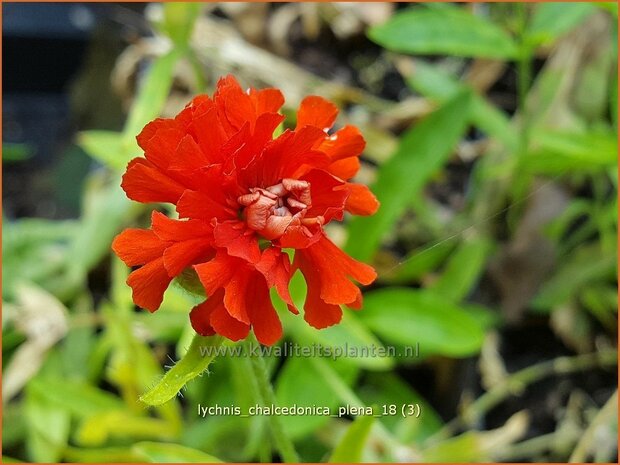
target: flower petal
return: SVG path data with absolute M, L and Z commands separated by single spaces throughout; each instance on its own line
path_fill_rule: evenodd
M 225 285 L 224 305 L 229 314 L 234 318 L 246 324 L 250 324 L 250 320 L 248 311 L 251 306 L 256 304 L 252 301 L 251 282 L 251 277 L 254 272 L 242 266 L 238 266 L 234 268 L 234 273 Z
M 355 176 L 358 172 L 361 165 L 360 161 L 358 157 L 350 157 L 344 159 L 338 160 L 332 163 L 327 167 L 326 171 L 335 176 L 343 180 L 348 180 Z
M 279 248 L 275 247 L 270 247 L 263 251 L 260 261 L 255 265 L 257 270 L 262 273 L 270 287 L 275 287 L 277 292 L 280 297 L 287 305 L 293 313 L 298 314 L 299 312 L 295 306 L 289 291 L 289 283 L 292 275 L 290 261 L 288 255 Z
M 354 126 L 347 125 L 337 131 L 332 135 L 325 138 L 320 145 L 319 149 L 327 154 L 332 161 L 335 161 L 351 157 L 358 157 L 364 150 L 366 143 L 358 128 Z
M 249 94 L 250 98 L 254 106 L 256 115 L 260 115 L 266 113 L 274 113 L 278 112 L 284 103 L 284 96 L 280 90 L 273 88 L 269 88 L 258 90 L 251 88 Z
M 175 206 L 180 218 L 189 218 L 210 221 L 215 218 L 224 219 L 229 219 L 236 218 L 236 212 L 224 203 L 225 199 L 214 199 L 214 197 L 206 193 L 186 189 Z
M 218 305 L 213 311 L 210 316 L 210 323 L 215 332 L 233 341 L 238 341 L 244 339 L 248 334 L 250 329 L 250 325 L 245 324 L 234 318 L 228 313 L 223 305 Z
M 218 117 L 217 109 L 213 107 L 203 114 L 193 119 L 189 125 L 188 129 L 195 138 L 203 153 L 210 163 L 218 163 L 224 160 L 221 155 L 221 149 L 228 137 Z
M 213 249 L 208 241 L 203 238 L 197 239 L 186 240 L 172 244 L 166 249 L 163 255 L 165 268 L 170 276 L 177 276 L 186 268 L 190 265 L 212 258 L 213 254 Z
M 327 130 L 332 127 L 338 114 L 338 109 L 334 104 L 323 98 L 318 96 L 309 96 L 303 99 L 298 110 L 296 130 L 305 126 L 313 126 L 322 130 Z
M 238 267 L 243 263 L 241 259 L 231 257 L 223 250 L 218 250 L 214 258 L 206 263 L 195 265 L 193 266 L 199 278 L 205 289 L 206 293 L 210 296 L 215 294 L 219 289 L 224 288 L 232 277 Z
M 262 344 L 270 346 L 282 337 L 282 326 L 279 318 L 270 298 L 269 289 L 262 275 L 254 271 L 248 283 L 245 296 L 249 305 L 248 309 L 250 316 L 252 327 L 258 341 Z
M 310 183 L 311 201 L 311 207 L 307 210 L 306 217 L 312 218 L 322 216 L 326 224 L 333 219 L 342 220 L 344 213 L 345 202 L 348 196 L 348 192 L 343 189 L 345 183 L 323 170 L 312 170 L 301 179 Z
M 312 326 L 318 329 L 322 329 L 333 325 L 339 322 L 342 317 L 342 311 L 339 305 L 331 304 L 326 303 L 321 297 L 322 278 L 320 269 L 314 268 L 311 263 L 305 260 L 302 255 L 301 251 L 297 251 L 295 257 L 295 265 L 299 266 L 307 282 L 307 294 L 304 306 L 304 319 Z
M 164 266 L 163 257 L 157 259 L 148 263 L 130 274 L 127 280 L 127 284 L 133 289 L 133 300 L 138 306 L 153 312 L 158 309 L 162 302 L 164 293 L 172 279 L 168 274 Z
M 219 247 L 223 247 L 227 249 L 228 253 L 232 256 L 241 258 L 251 263 L 257 263 L 260 259 L 260 250 L 255 232 L 247 227 L 245 223 L 237 220 L 232 220 L 215 224 L 214 231 L 215 245 Z
M 185 187 L 162 172 L 149 162 L 143 159 L 138 158 L 129 163 L 126 173 L 123 176 L 121 186 L 129 198 L 136 201 L 145 203 L 154 202 L 163 202 L 176 203 L 179 199 L 185 190 Z
M 189 135 L 185 135 L 180 141 L 176 149 L 174 158 L 170 163 L 168 169 L 178 171 L 186 175 L 191 174 L 192 172 L 208 166 L 211 162 L 203 152 L 195 140 Z
M 380 204 L 375 196 L 366 185 L 354 183 L 347 183 L 346 188 L 349 193 L 349 195 L 346 201 L 345 208 L 347 211 L 355 215 L 361 215 L 366 216 L 374 214 L 379 209 Z
M 306 272 L 312 273 L 320 273 L 320 296 L 323 301 L 332 304 L 349 304 L 359 299 L 360 291 L 358 287 L 349 280 L 349 276 L 362 284 L 368 285 L 376 279 L 376 273 L 373 268 L 350 257 L 323 235 L 319 241 L 306 249 L 297 250 L 295 258 L 298 262 L 300 268 L 306 277 Z
M 153 211 L 151 217 L 152 230 L 161 240 L 175 242 L 184 241 L 192 239 L 200 239 L 206 242 L 210 241 L 212 237 L 212 227 L 209 222 L 200 219 L 176 220 L 170 218 L 158 211 Z
M 127 229 L 116 236 L 112 244 L 112 249 L 121 260 L 128 266 L 133 266 L 142 265 L 158 258 L 163 255 L 166 243 L 156 236 L 152 230 L 140 229 Z
M 220 291 L 205 301 L 193 308 L 190 313 L 190 321 L 193 328 L 197 333 L 203 336 L 210 336 L 215 334 L 215 331 L 211 325 L 210 318 L 213 312 L 219 307 L 223 307 L 223 292 Z

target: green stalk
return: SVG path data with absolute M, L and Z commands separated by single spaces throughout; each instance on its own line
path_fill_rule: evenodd
M 276 399 L 270 379 L 269 373 L 265 362 L 260 351 L 258 356 L 254 357 L 250 355 L 252 352 L 252 346 L 256 343 L 252 335 L 247 340 L 246 345 L 248 349 L 247 355 L 250 361 L 251 371 L 258 389 L 259 402 L 263 405 L 277 405 Z M 280 417 L 276 415 L 269 415 L 269 421 L 274 443 L 282 459 L 286 463 L 299 463 L 299 457 L 291 441 L 285 433 Z

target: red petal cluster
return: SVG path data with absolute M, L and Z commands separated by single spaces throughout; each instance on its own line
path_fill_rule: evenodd
M 359 215 L 372 215 L 380 204 L 365 185 L 348 182 L 359 170 L 359 157 L 366 144 L 357 127 L 347 126 L 329 134 L 339 110 L 331 103 L 317 96 L 305 97 L 298 110 L 296 128 L 273 138 L 273 133 L 284 118 L 278 112 L 285 100 L 277 89 L 243 91 L 235 79 L 229 75 L 219 81 L 213 97 L 198 96 L 173 119 L 157 119 L 147 125 L 136 139 L 146 155 L 130 162 L 123 177 L 122 187 L 130 199 L 140 202 L 167 202 L 175 205 L 180 219 L 175 220 L 153 211 L 151 229 L 127 229 L 114 239 L 113 250 L 129 266 L 138 268 L 127 278 L 136 304 L 151 311 L 158 310 L 170 281 L 188 267 L 194 268 L 209 298 L 190 312 L 193 328 L 202 335 L 220 334 L 235 341 L 245 338 L 251 327 L 260 343 L 271 345 L 281 337 L 282 327 L 270 298 L 269 289 L 274 288 L 293 313 L 299 313 L 292 301 L 288 288 L 291 276 L 299 268 L 309 287 L 303 313 L 305 320 L 315 328 L 324 328 L 341 321 L 341 303 L 359 309 L 362 299 L 360 290 L 350 279 L 367 286 L 377 277 L 373 268 L 349 257 L 328 239 L 322 228 L 332 220 L 342 220 L 345 211 Z M 293 263 L 283 248 L 295 249 Z

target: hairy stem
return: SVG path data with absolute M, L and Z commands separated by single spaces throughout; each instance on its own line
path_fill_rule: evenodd
M 251 335 L 247 341 L 248 353 L 247 355 L 250 361 L 251 371 L 258 388 L 258 394 L 260 403 L 264 405 L 276 405 L 276 400 L 265 361 L 261 355 L 255 357 L 250 355 L 252 345 L 257 344 Z M 276 415 L 269 415 L 269 421 L 274 443 L 283 461 L 287 463 L 299 463 L 299 457 L 291 441 L 285 433 L 280 417 Z

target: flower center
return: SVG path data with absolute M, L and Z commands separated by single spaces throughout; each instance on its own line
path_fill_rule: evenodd
M 323 223 L 323 217 L 307 218 L 306 215 L 311 206 L 310 182 L 285 178 L 278 184 L 265 188 L 251 188 L 249 193 L 241 196 L 237 199 L 238 203 L 244 207 L 243 215 L 249 228 L 259 232 L 262 237 L 269 240 L 279 239 L 285 232 L 289 226 L 301 225 L 306 226 Z

